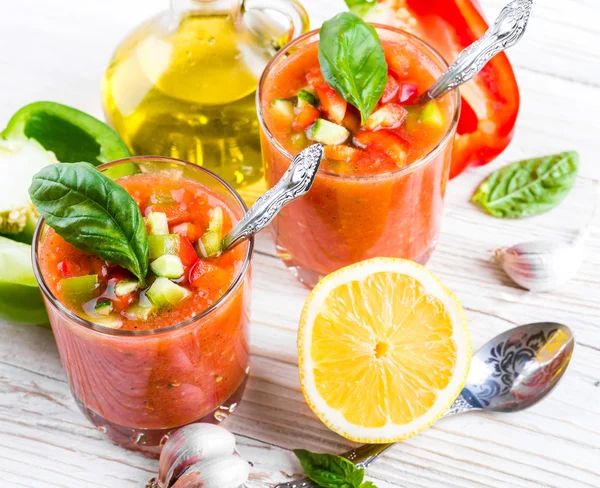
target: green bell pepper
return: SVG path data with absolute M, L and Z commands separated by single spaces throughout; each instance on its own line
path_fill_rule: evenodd
M 40 325 L 48 323 L 48 318 L 42 297 L 32 270 L 31 259 L 31 246 L 0 236 L 0 319 L 18 323 Z

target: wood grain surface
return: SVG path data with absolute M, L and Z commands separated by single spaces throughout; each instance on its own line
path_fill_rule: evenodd
M 590 216 L 595 199 L 594 180 L 600 179 L 600 8 L 597 0 L 538 0 L 527 36 L 510 53 L 520 85 L 522 102 L 516 137 L 507 151 L 490 166 L 469 171 L 449 184 L 441 238 L 429 265 L 458 295 L 467 310 L 475 349 L 502 330 L 524 323 L 547 320 L 563 322 L 574 330 L 577 342 L 571 365 L 559 387 L 542 403 L 522 413 L 508 415 L 478 414 L 460 416 L 440 421 L 426 432 L 390 449 L 367 473 L 379 488 L 496 487 L 532 487 L 591 488 L 600 486 L 600 238 L 596 225 L 587 243 L 584 265 L 575 279 L 554 293 L 529 294 L 514 287 L 489 259 L 491 249 L 537 238 L 569 239 Z M 50 329 L 0 323 L 0 487 L 139 488 L 154 474 L 157 463 L 109 444 L 85 419 L 74 404 Z M 351 445 L 327 429 L 309 410 L 300 391 L 296 363 L 296 330 L 300 311 L 308 292 L 285 269 L 276 256 L 268 233 L 258 239 L 255 265 L 251 337 L 253 357 L 251 379 L 239 410 L 224 425 L 236 433 L 242 455 L 253 464 L 249 488 L 267 487 L 297 475 L 301 471 L 290 449 L 298 447 L 335 453 Z M 64 102 L 101 117 L 100 94 L 101 75 L 117 42 L 141 20 L 165 8 L 168 0 L 109 0 L 97 1 L 53 0 L 0 1 L 0 121 L 5 121 L 21 106 L 36 99 Z M 513 160 L 571 149 L 580 151 L 582 164 L 576 188 L 559 208 L 534 220 L 502 221 L 486 216 L 468 202 L 473 190 L 491 170 Z M 343 8 L 343 1 L 304 0 L 314 27 Z M 489 19 L 496 15 L 505 2 L 501 0 L 483 0 L 483 7 Z

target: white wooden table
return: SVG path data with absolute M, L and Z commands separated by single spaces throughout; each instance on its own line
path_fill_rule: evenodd
M 529 296 L 517 290 L 489 260 L 489 249 L 534 238 L 569 238 L 590 214 L 594 198 L 593 179 L 600 179 L 600 7 L 597 0 L 538 0 L 529 31 L 523 41 L 510 52 L 520 85 L 522 102 L 516 137 L 507 151 L 491 166 L 469 171 L 449 184 L 441 241 L 429 265 L 459 296 L 468 312 L 475 349 L 498 332 L 519 324 L 545 320 L 560 321 L 572 327 L 578 340 L 571 365 L 559 387 L 542 403 L 522 413 L 509 415 L 474 414 L 443 420 L 423 434 L 392 448 L 368 472 L 379 487 L 600 487 L 600 235 L 595 231 L 589 240 L 585 262 L 577 278 L 557 292 Z M 157 463 L 109 444 L 84 418 L 73 401 L 51 332 L 47 329 L 0 323 L 0 487 L 140 488 L 155 471 Z M 102 72 L 116 43 L 139 21 L 166 7 L 167 0 L 13 0 L 0 0 L 0 128 L 21 105 L 38 100 L 60 101 L 101 117 L 99 92 Z M 243 456 L 254 464 L 248 488 L 267 487 L 301 472 L 290 449 L 299 447 L 337 453 L 351 444 L 326 429 L 311 412 L 301 396 L 296 365 L 296 326 L 307 291 L 280 264 L 268 235 L 259 237 L 255 261 L 252 330 L 252 374 L 242 405 L 225 425 L 237 434 Z M 500 221 L 484 215 L 467 201 L 480 180 L 493 168 L 523 157 L 548 154 L 569 149 L 579 150 L 582 161 L 578 185 L 561 207 L 543 216 L 525 221 Z M 342 0 L 304 0 L 314 26 L 343 8 Z M 506 0 L 484 0 L 483 5 L 489 19 L 496 15 Z

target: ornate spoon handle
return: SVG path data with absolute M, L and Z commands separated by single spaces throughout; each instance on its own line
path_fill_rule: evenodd
M 517 43 L 524 33 L 533 7 L 533 0 L 514 0 L 506 6 L 502 10 L 492 26 L 486 32 L 482 37 L 463 50 L 449 68 L 419 100 L 422 103 L 438 98 L 473 78 L 485 65 L 492 57 Z
M 349 460 L 361 468 L 367 468 L 373 461 L 393 444 L 366 444 L 340 454 Z M 451 416 L 473 410 L 477 410 L 481 409 L 481 405 L 477 400 L 467 389 L 463 390 L 443 417 Z M 302 478 L 276 486 L 276 488 L 319 488 L 309 478 Z
M 244 216 L 223 239 L 222 251 L 224 252 L 242 241 L 255 234 L 267 226 L 282 208 L 290 202 L 306 194 L 312 185 L 324 153 L 323 146 L 319 144 L 314 144 L 303 150 L 295 157 L 290 166 L 276 185 L 260 197 Z

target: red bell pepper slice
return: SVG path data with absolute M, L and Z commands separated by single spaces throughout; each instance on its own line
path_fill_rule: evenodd
M 480 73 L 471 81 L 461 86 L 462 104 L 460 118 L 454 144 L 450 177 L 455 177 L 468 167 L 487 164 L 501 153 L 512 139 L 520 102 L 518 87 L 510 62 L 504 53 L 500 53 L 490 60 Z M 488 27 L 477 0 L 379 0 L 380 5 L 371 9 L 365 16 L 366 21 L 386 23 L 412 32 L 433 46 L 451 64 L 462 50 L 484 34 Z

